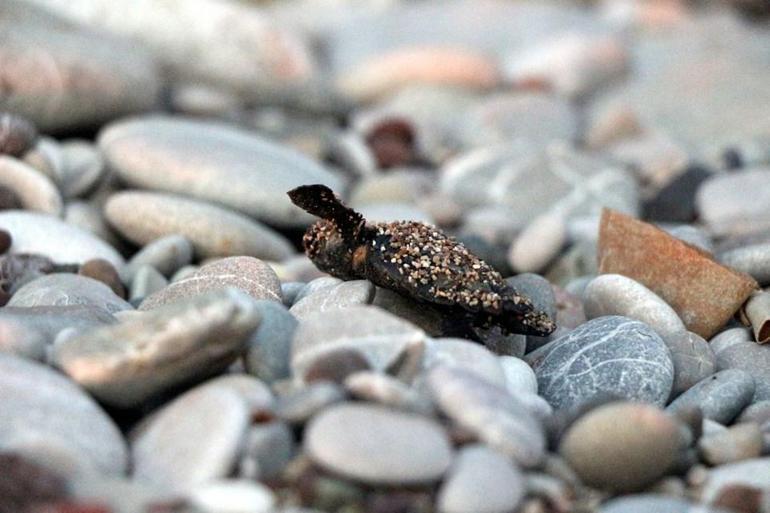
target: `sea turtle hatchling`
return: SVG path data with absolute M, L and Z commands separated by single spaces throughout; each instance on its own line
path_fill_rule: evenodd
M 498 326 L 503 333 L 518 333 L 545 336 L 554 331 L 555 323 L 546 313 L 535 310 L 530 299 L 519 293 L 504 280 L 500 274 L 460 243 L 433 226 L 413 221 L 368 224 L 361 214 L 345 206 L 328 187 L 321 185 L 304 185 L 287 192 L 292 202 L 309 213 L 322 218 L 308 229 L 303 238 L 306 253 L 319 269 L 343 280 L 366 279 L 379 286 L 390 289 L 419 301 L 430 303 L 455 319 L 464 319 L 477 329 L 490 329 Z

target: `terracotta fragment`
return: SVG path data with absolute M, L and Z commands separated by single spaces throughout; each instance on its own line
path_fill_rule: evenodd
M 758 286 L 755 280 L 748 275 L 721 265 L 706 252 L 671 236 L 652 225 L 606 208 L 602 214 L 600 227 L 598 257 L 600 274 L 611 273 L 621 274 L 642 283 L 666 301 L 679 315 L 688 329 L 708 339 L 730 319 Z

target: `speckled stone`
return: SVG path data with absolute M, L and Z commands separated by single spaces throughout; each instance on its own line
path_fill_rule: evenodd
M 770 399 L 770 345 L 758 345 L 752 341 L 736 344 L 728 347 L 717 353 L 717 369 L 720 371 L 728 369 L 733 369 L 745 371 L 753 378 L 755 385 L 754 401 Z
M 63 207 L 63 200 L 54 183 L 44 175 L 25 163 L 12 157 L 0 154 L 0 185 L 12 191 L 19 200 L 24 209 L 53 215 L 57 217 L 61 215 Z
M 704 418 L 714 420 L 723 424 L 729 424 L 753 399 L 755 387 L 753 378 L 749 373 L 739 370 L 724 370 L 705 378 L 680 396 L 667 407 L 667 411 L 673 413 L 695 406 L 700 408 Z
M 745 246 L 726 251 L 718 255 L 719 261 L 727 266 L 750 275 L 762 286 L 770 285 L 770 243 L 759 243 Z
M 80 305 L 103 309 L 108 312 L 112 313 L 125 310 L 133 310 L 132 305 L 116 295 L 108 286 L 101 282 L 87 277 L 74 274 L 60 273 L 56 273 L 42 276 L 27 283 L 15 292 L 7 306 L 24 307 L 57 306 L 73 306 Z
M 619 315 L 638 320 L 653 328 L 662 337 L 673 337 L 680 333 L 686 331 L 685 325 L 674 310 L 669 305 L 653 292 L 643 285 L 630 278 L 617 274 L 604 274 L 595 278 L 587 285 L 583 295 L 584 310 L 588 319 L 604 316 Z
M 126 320 L 114 325 L 95 329 L 66 340 L 57 346 L 54 358 L 58 366 L 82 386 L 105 403 L 121 407 L 131 407 L 164 390 L 224 369 L 237 357 L 250 335 L 259 324 L 260 317 L 249 297 L 240 291 L 229 289 L 209 293 L 186 302 L 173 305 Z
M 39 437 L 60 443 L 97 472 L 109 475 L 119 475 L 125 472 L 128 465 L 127 449 L 120 431 L 107 414 L 79 387 L 67 378 L 45 366 L 0 352 L 0 396 L 2 400 L 4 413 L 0 418 L 0 448 L 12 452 L 17 444 L 23 445 L 32 438 Z
M 289 377 L 290 371 L 289 365 L 291 348 L 291 341 L 298 323 L 292 314 L 283 306 L 274 301 L 268 300 L 259 300 L 254 304 L 260 314 L 262 319 L 258 328 L 250 337 L 244 356 L 244 364 L 247 371 L 268 383 Z
M 240 256 L 221 259 L 205 265 L 189 276 L 174 282 L 148 297 L 141 304 L 139 310 L 150 310 L 204 293 L 229 287 L 240 289 L 256 300 L 268 300 L 281 302 L 280 282 L 271 267 L 261 260 L 251 257 Z
M 437 498 L 437 510 L 442 513 L 503 513 L 514 511 L 524 496 L 525 488 L 524 479 L 519 469 L 504 456 L 482 445 L 467 445 L 459 451 L 448 474 L 439 490 Z
M 667 415 L 661 410 L 651 405 L 617 402 L 594 409 L 576 421 L 566 432 L 559 445 L 559 452 L 575 471 L 584 483 L 594 487 L 621 492 L 638 491 L 649 485 L 666 473 L 674 462 L 681 443 L 679 426 L 673 417 Z
M 505 372 L 497 356 L 484 347 L 477 343 L 462 339 L 446 338 L 429 339 L 426 343 L 425 352 L 422 362 L 424 373 L 438 366 L 459 367 L 493 384 L 505 387 L 507 383 Z
M 110 166 L 131 186 L 179 194 L 217 203 L 277 226 L 300 226 L 308 224 L 312 218 L 290 202 L 286 192 L 300 185 L 320 182 L 336 191 L 342 184 L 337 177 L 314 161 L 293 150 L 248 132 L 220 123 L 167 116 L 152 116 L 116 122 L 100 133 L 99 144 Z M 165 173 L 158 173 L 157 169 L 165 169 Z
M 658 334 L 644 323 L 620 316 L 609 316 L 594 319 L 527 355 L 526 361 L 532 365 L 537 376 L 539 393 L 556 409 L 571 408 L 600 394 L 611 393 L 623 398 L 652 403 L 663 407 L 670 394 L 674 379 L 674 368 L 668 348 Z
M 323 288 L 314 292 L 304 295 L 291 306 L 290 313 L 300 320 L 310 315 L 334 309 L 346 308 L 353 305 L 362 305 L 370 303 L 374 299 L 375 288 L 373 284 L 366 280 L 354 280 L 343 282 L 328 288 Z
M 313 461 L 325 468 L 353 479 L 375 485 L 410 485 L 434 482 L 441 478 L 448 469 L 452 459 L 452 451 L 447 435 L 438 423 L 418 415 L 391 410 L 383 407 L 363 404 L 346 403 L 329 408 L 314 418 L 305 431 L 304 450 Z
M 193 247 L 189 240 L 181 235 L 170 235 L 151 241 L 145 246 L 128 261 L 121 275 L 126 283 L 130 283 L 135 273 L 144 265 L 150 265 L 166 277 L 172 276 L 176 271 L 192 262 L 193 256 Z
M 230 210 L 200 201 L 162 193 L 129 191 L 112 194 L 105 206 L 105 215 L 110 224 L 124 236 L 136 244 L 143 245 L 161 237 L 174 234 L 181 234 L 190 240 L 197 255 L 202 258 L 220 256 L 246 255 L 271 260 L 282 260 L 293 253 L 289 242 L 278 233 L 254 220 Z
M 33 253 L 47 256 L 58 263 L 82 263 L 95 258 L 102 258 L 110 262 L 119 270 L 124 264 L 123 258 L 112 246 L 84 230 L 65 223 L 55 217 L 45 214 L 12 210 L 0 212 L 0 228 L 6 230 L 12 235 L 13 243 L 10 253 Z

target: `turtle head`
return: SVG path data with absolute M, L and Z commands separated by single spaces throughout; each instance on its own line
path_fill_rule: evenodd
M 322 220 L 309 227 L 303 238 L 303 245 L 308 256 L 318 269 L 340 279 L 346 280 L 357 279 L 353 263 L 355 247 L 346 241 L 336 223 L 330 220 Z

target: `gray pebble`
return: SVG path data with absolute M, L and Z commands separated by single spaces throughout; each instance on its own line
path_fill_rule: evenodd
M 134 273 L 132 281 L 130 283 L 130 290 L 129 297 L 132 303 L 140 302 L 145 298 L 165 288 L 168 284 L 168 280 L 156 269 L 150 265 L 143 265 Z
M 294 455 L 295 449 L 294 437 L 290 428 L 285 422 L 273 421 L 268 423 L 257 424 L 249 428 L 238 464 L 239 474 L 244 477 L 255 480 L 263 480 L 278 477 Z
M 506 279 L 506 282 L 519 292 L 529 297 L 532 302 L 534 309 L 547 313 L 552 319 L 556 317 L 557 312 L 555 295 L 552 287 L 549 281 L 540 275 L 531 273 L 523 273 Z
M 711 254 L 715 248 L 709 236 L 703 229 L 687 224 L 668 227 L 662 227 L 671 235 L 687 243 L 697 247 Z
M 58 181 L 60 189 L 65 198 L 73 198 L 80 197 L 92 190 L 101 178 L 105 169 L 105 163 L 101 154 L 95 146 L 89 142 L 81 140 L 70 140 L 61 144 L 61 150 L 64 161 Z
M 315 415 L 331 405 L 344 400 L 346 396 L 345 391 L 337 384 L 326 382 L 311 383 L 311 384 L 280 397 L 276 404 L 276 416 L 281 419 L 292 424 L 303 424 Z
M 124 269 L 122 275 L 123 281 L 130 284 L 135 273 L 144 265 L 149 265 L 153 267 L 166 277 L 170 277 L 178 270 L 192 262 L 193 258 L 193 246 L 187 238 L 181 235 L 172 234 L 152 241 L 145 246 L 130 259 Z
M 202 513 L 272 513 L 277 500 L 272 490 L 264 484 L 246 479 L 221 479 L 207 482 L 194 488 L 191 492 L 186 495 L 186 499 L 195 510 Z
M 723 331 L 712 337 L 709 343 L 710 347 L 716 356 L 725 349 L 731 346 L 745 342 L 753 342 L 753 337 L 750 328 L 740 327 L 735 327 Z
M 770 244 L 766 243 L 745 246 L 726 251 L 718 255 L 718 260 L 723 264 L 727 266 L 750 275 L 762 286 L 770 285 Z
M 329 276 L 323 276 L 314 279 L 305 284 L 305 286 L 300 290 L 295 299 L 295 303 L 300 301 L 310 295 L 321 291 L 330 289 L 344 282 L 341 279 Z
M 537 394 L 537 378 L 531 367 L 522 359 L 510 356 L 500 356 L 499 361 L 503 369 L 505 376 L 505 385 L 508 392 L 515 396 L 520 393 L 524 393 Z
M 746 422 L 755 422 L 761 425 L 763 425 L 770 422 L 770 400 L 763 400 L 754 402 L 743 410 L 736 420 L 737 423 Z
M 567 239 L 567 229 L 564 215 L 560 212 L 549 211 L 542 214 L 529 223 L 511 244 L 508 254 L 508 262 L 513 270 L 521 273 L 540 272 L 559 254 Z
M 324 288 L 310 294 L 306 294 L 291 307 L 290 313 L 300 320 L 312 314 L 323 312 L 333 309 L 345 308 L 354 305 L 361 305 L 370 303 L 374 297 L 375 289 L 374 285 L 366 280 L 353 280 L 340 283 L 330 288 Z
M 348 375 L 344 381 L 344 385 L 349 394 L 355 398 L 407 411 L 429 415 L 434 414 L 434 409 L 429 397 L 421 391 L 411 387 L 399 380 L 387 374 L 368 371 L 359 371 Z
M 423 361 L 423 373 L 439 366 L 458 367 L 476 375 L 480 378 L 496 385 L 505 387 L 507 382 L 505 373 L 497 356 L 484 347 L 477 343 L 461 339 L 447 338 L 427 339 Z
M 102 309 L 110 313 L 126 310 L 133 310 L 133 306 L 115 294 L 108 286 L 101 282 L 87 277 L 74 274 L 62 273 L 55 273 L 40 277 L 28 283 L 15 292 L 7 306 L 24 307 L 63 306 L 75 306 L 79 305 Z
M 718 513 L 720 512 L 706 508 L 699 508 L 694 504 L 682 498 L 668 496 L 650 493 L 645 493 L 614 498 L 604 503 L 599 510 L 599 513 L 657 513 L 661 512 L 672 513 Z
M 755 385 L 754 401 L 770 399 L 770 345 L 760 345 L 754 342 L 745 342 L 730 346 L 717 353 L 717 369 L 720 371 L 728 369 L 738 369 L 746 372 L 753 378 Z
M 728 424 L 751 402 L 754 395 L 754 380 L 749 373 L 739 370 L 724 370 L 705 378 L 681 395 L 667 407 L 667 411 L 672 413 L 692 407 L 700 407 L 704 418 L 711 419 L 724 424 Z
M 283 303 L 286 308 L 290 308 L 294 304 L 299 293 L 305 286 L 305 283 L 299 282 L 281 282 L 281 290 L 283 299 Z
M 746 232 L 748 227 L 753 231 L 770 226 L 770 216 L 764 206 L 770 199 L 770 190 L 765 186 L 770 178 L 770 168 L 760 167 L 738 173 L 723 173 L 715 175 L 700 186 L 696 195 L 696 204 L 702 221 L 713 235 L 720 236 Z
M 670 351 L 674 367 L 674 384 L 672 390 L 672 397 L 676 397 L 690 388 L 700 381 L 716 372 L 716 357 L 708 343 L 700 336 L 692 332 L 686 331 L 662 337 Z
M 268 383 L 289 377 L 290 369 L 289 365 L 291 348 L 291 341 L 298 323 L 292 314 L 283 306 L 273 301 L 267 300 L 258 300 L 255 305 L 260 314 L 262 319 L 258 328 L 250 337 L 244 357 L 244 364 L 247 371 Z

